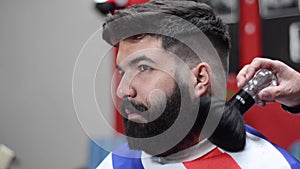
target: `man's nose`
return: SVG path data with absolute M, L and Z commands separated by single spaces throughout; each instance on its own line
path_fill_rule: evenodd
M 132 85 L 132 84 L 131 80 L 126 77 L 122 77 L 122 78 L 118 86 L 117 91 L 117 96 L 122 99 L 127 98 L 132 98 L 136 97 L 136 91 Z

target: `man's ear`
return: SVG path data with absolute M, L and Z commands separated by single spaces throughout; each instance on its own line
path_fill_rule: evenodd
M 209 91 L 211 79 L 211 70 L 210 66 L 206 63 L 199 63 L 197 66 L 192 69 L 192 72 L 196 80 L 196 82 L 194 85 L 194 91 L 195 97 L 199 97 L 204 95 L 208 93 Z

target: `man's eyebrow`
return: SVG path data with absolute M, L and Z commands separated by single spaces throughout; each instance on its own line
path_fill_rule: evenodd
M 130 67 L 142 61 L 148 61 L 152 63 L 157 63 L 155 61 L 150 58 L 145 56 L 146 55 L 141 55 L 143 56 L 140 56 L 130 61 L 128 65 Z M 123 69 L 120 67 L 122 66 L 116 65 L 117 70 L 121 72 L 123 72 Z
M 148 57 L 144 55 L 143 55 L 141 56 L 140 56 L 130 61 L 128 65 L 131 66 L 132 66 L 142 61 L 148 61 L 152 63 L 157 63 L 155 61 Z

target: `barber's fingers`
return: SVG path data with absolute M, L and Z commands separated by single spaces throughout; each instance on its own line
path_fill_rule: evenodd
M 282 86 L 274 86 L 270 87 L 267 87 L 265 88 L 261 91 L 260 91 L 258 95 L 260 99 L 266 101 L 270 102 L 270 101 L 272 102 L 288 95 L 288 93 L 285 89 L 284 90 Z
M 273 60 L 265 58 L 254 58 L 252 62 L 251 63 L 251 67 L 257 71 L 258 70 L 263 68 L 264 69 L 268 69 L 274 73 L 276 73 L 278 68 L 280 65 L 279 61 L 275 60 Z M 274 71 L 276 72 L 273 72 Z
M 255 104 L 259 105 L 257 106 L 263 107 L 268 103 L 270 103 L 262 100 L 261 100 Z
M 245 65 L 239 72 L 236 78 L 237 82 L 237 84 L 238 88 L 242 88 L 254 75 L 256 71 L 254 68 L 249 65 Z
M 246 65 L 241 69 L 236 78 L 237 80 L 237 85 L 239 88 L 243 87 L 246 83 L 246 82 L 250 80 L 259 69 L 267 69 L 271 71 L 275 74 L 280 70 L 282 66 L 280 62 L 269 59 L 263 58 L 254 58 L 252 62 L 250 64 Z

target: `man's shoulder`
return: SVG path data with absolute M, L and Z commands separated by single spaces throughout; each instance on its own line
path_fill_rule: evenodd
M 213 163 L 216 163 L 216 158 L 223 162 L 227 160 L 231 161 L 241 168 L 245 169 L 260 168 L 272 168 L 277 169 L 281 168 L 288 169 L 300 169 L 300 163 L 287 152 L 281 148 L 275 145 L 268 141 L 265 137 L 252 127 L 247 126 L 247 138 L 246 145 L 245 149 L 239 152 L 227 152 L 222 150 L 218 148 L 216 148 L 222 151 L 218 154 L 210 154 L 214 152 L 207 153 L 212 155 Z M 128 169 L 132 168 L 139 169 L 144 169 L 143 164 L 146 162 L 141 159 L 142 152 L 140 151 L 130 149 L 126 143 L 113 152 L 109 154 L 97 169 Z M 183 165 L 189 165 L 189 163 L 196 164 L 197 161 L 202 163 L 204 158 L 198 157 L 200 158 L 195 159 L 196 161 L 186 162 L 180 163 Z M 220 154 L 224 156 L 224 158 L 220 160 Z M 155 166 L 160 166 L 159 164 L 155 164 Z M 168 164 L 169 167 L 172 164 Z M 229 165 L 232 166 L 231 162 Z M 211 166 L 211 163 L 208 165 Z
M 243 151 L 235 153 L 230 152 L 226 152 L 243 168 L 260 168 L 264 167 L 271 168 L 269 167 L 276 168 L 285 168 L 300 169 L 300 164 L 298 160 L 297 160 L 286 151 L 278 146 L 272 143 L 264 136 L 255 129 L 249 126 L 245 126 L 247 130 L 246 145 Z

